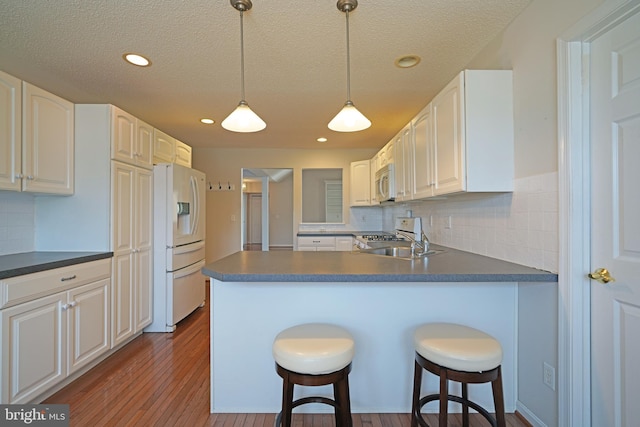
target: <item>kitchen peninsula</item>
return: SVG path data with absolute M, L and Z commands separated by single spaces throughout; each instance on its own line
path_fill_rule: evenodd
M 554 284 L 558 275 L 507 262 L 433 245 L 446 251 L 423 259 L 411 260 L 353 252 L 238 252 L 204 267 L 202 273 L 211 278 L 211 412 L 278 412 L 280 407 L 281 379 L 276 375 L 271 349 L 273 339 L 279 331 L 296 324 L 311 322 L 335 323 L 349 330 L 356 341 L 356 352 L 350 377 L 351 404 L 353 412 L 410 412 L 414 353 L 412 335 L 416 325 L 431 321 L 451 321 L 474 326 L 491 334 L 501 342 L 504 350 L 503 369 L 505 405 L 508 412 L 515 411 L 518 326 L 518 289 L 520 285 Z M 470 386 L 470 397 L 488 408 L 493 408 L 490 385 Z M 296 393 L 301 396 L 320 393 L 332 393 L 330 389 L 296 387 Z M 437 379 L 430 377 L 425 383 L 425 390 L 437 389 Z M 331 410 L 317 404 L 308 408 L 312 413 Z

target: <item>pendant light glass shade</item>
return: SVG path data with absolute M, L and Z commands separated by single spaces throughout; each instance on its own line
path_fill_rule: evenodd
M 348 132 L 364 130 L 371 126 L 371 122 L 355 107 L 351 101 L 347 101 L 342 109 L 328 124 L 329 129 L 340 132 Z
M 254 112 L 251 109 L 245 101 L 241 101 L 237 107 L 221 124 L 222 127 L 230 131 L 239 132 L 256 132 L 262 130 L 266 127 L 266 123 Z
M 236 108 L 227 118 L 222 121 L 221 126 L 225 129 L 230 131 L 247 133 L 260 131 L 266 128 L 266 124 L 256 113 L 252 111 L 245 99 L 244 68 L 243 12 L 251 9 L 252 5 L 251 0 L 230 0 L 231 5 L 240 12 L 241 46 L 241 100 Z
M 349 36 L 349 12 L 354 10 L 358 4 L 357 0 L 338 0 L 337 6 L 340 11 L 345 12 L 346 18 L 346 35 L 347 57 L 347 100 L 341 110 L 328 124 L 328 128 L 334 131 L 343 132 L 352 132 L 364 130 L 370 127 L 371 123 L 354 105 L 350 98 L 350 59 Z

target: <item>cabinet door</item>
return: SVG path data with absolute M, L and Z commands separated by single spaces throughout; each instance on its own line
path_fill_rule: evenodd
M 353 248 L 353 238 L 351 237 L 336 237 L 336 241 L 335 248 L 336 251 L 351 251 Z
M 175 163 L 187 167 L 191 167 L 192 163 L 192 147 L 180 141 L 175 141 Z
M 135 223 L 134 219 L 135 197 L 135 167 L 113 161 L 112 166 L 112 242 L 111 246 L 114 253 L 113 262 L 111 309 L 112 318 L 111 331 L 112 347 L 117 345 L 133 335 L 134 331 L 133 313 L 135 276 L 134 263 L 135 236 L 134 231 Z
M 152 260 L 153 216 L 153 172 L 143 169 L 136 169 L 135 222 L 134 230 L 135 236 L 135 251 L 134 266 L 135 270 L 134 295 L 134 304 L 135 332 L 139 331 L 151 323 L 152 307 L 153 265 Z
M 101 354 L 105 353 L 110 347 L 109 321 L 110 279 L 105 279 L 76 288 L 68 292 L 67 303 L 69 308 L 67 312 L 68 334 L 68 350 L 67 369 L 68 375 L 73 373 Z
M 168 135 L 154 128 L 153 153 L 153 159 L 154 164 L 161 163 L 170 163 L 174 162 L 175 156 L 175 139 Z
M 136 136 L 137 138 L 136 125 L 137 119 L 128 113 L 116 107 L 111 106 L 112 124 L 111 159 L 118 160 L 130 164 L 135 164 L 136 158 Z
M 434 150 L 433 143 L 431 103 L 426 108 L 417 115 L 413 123 L 414 134 L 413 157 L 413 198 L 418 199 L 432 196 L 434 192 L 433 165 L 433 156 Z
M 463 124 L 465 119 L 464 114 L 464 73 L 460 73 L 460 75 L 445 87 L 432 101 L 433 115 L 435 130 L 434 134 L 435 154 L 435 187 L 434 191 L 436 195 L 451 193 L 465 190 L 465 140 Z
M 24 122 L 23 157 L 23 163 L 22 172 L 24 176 L 22 187 L 22 191 L 71 195 L 74 188 L 74 107 L 72 103 L 23 81 L 23 118 Z
M 400 201 L 407 200 L 411 200 L 412 196 L 411 189 L 412 184 L 413 158 L 413 132 L 410 122 L 400 133 L 396 138 L 394 151 L 396 187 L 396 200 Z
M 146 169 L 153 169 L 153 127 L 139 120 L 138 119 L 137 124 L 136 164 Z
M 66 299 L 66 293 L 59 293 L 2 310 L 2 380 L 0 402 L 5 403 L 28 403 L 66 376 L 66 330 L 65 326 L 66 314 L 62 307 Z
M 362 161 L 352 162 L 350 166 L 350 206 L 370 206 L 370 192 L 371 188 L 370 179 L 370 160 L 366 160 Z
M 0 71 L 0 189 L 9 190 L 20 191 L 21 187 L 21 155 L 22 151 L 21 144 L 22 139 L 21 134 L 22 103 L 21 80 Z

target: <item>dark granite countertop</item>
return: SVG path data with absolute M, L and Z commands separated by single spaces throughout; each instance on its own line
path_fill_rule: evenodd
M 437 249 L 445 249 L 445 252 L 434 255 L 424 259 L 414 260 L 398 259 L 391 257 L 353 252 L 337 252 L 273 251 L 269 252 L 251 251 L 238 252 L 205 266 L 202 270 L 203 274 L 218 280 L 228 282 L 557 282 L 558 278 L 557 274 L 467 252 L 431 245 Z
M 0 279 L 4 279 L 57 268 L 113 257 L 113 252 L 45 252 L 37 251 L 24 253 L 7 255 L 0 256 Z

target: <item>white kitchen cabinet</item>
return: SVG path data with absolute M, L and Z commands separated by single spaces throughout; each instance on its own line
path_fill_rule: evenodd
M 72 195 L 74 191 L 74 112 L 72 103 L 0 71 L 0 155 L 0 189 L 48 194 Z
M 434 195 L 440 195 L 461 192 L 492 192 L 513 191 L 513 137 L 512 71 L 508 70 L 465 70 L 449 83 L 432 101 L 434 148 Z
M 11 278 L 0 281 L 2 297 L 0 315 L 0 330 L 2 337 L 0 402 L 14 404 L 31 402 L 61 381 L 109 350 L 109 323 L 110 259 L 95 261 Z
M 10 75 L 0 71 L 0 189 L 19 191 L 21 190 L 21 176 L 22 150 L 21 146 L 22 140 L 22 105 L 21 80 Z
M 154 164 L 161 163 L 171 163 L 174 161 L 175 151 L 175 139 L 169 135 L 157 129 L 154 130 L 153 149 L 153 160 Z
M 151 323 L 151 308 L 152 264 L 151 260 L 152 234 L 152 204 L 153 184 L 152 171 L 113 161 L 112 166 L 112 198 L 113 202 L 111 215 L 113 223 L 112 238 L 113 264 L 112 321 L 111 345 L 114 347 L 122 343 Z
M 174 162 L 183 166 L 191 168 L 192 164 L 192 147 L 180 141 L 176 140 L 175 143 L 175 157 Z
M 190 146 L 159 130 L 154 129 L 153 152 L 154 163 L 176 163 L 188 167 L 192 167 L 192 149 Z
M 112 129 L 111 158 L 123 162 L 148 169 L 153 169 L 152 153 L 153 141 L 153 128 L 130 114 L 114 106 L 110 106 Z
M 412 123 L 414 132 L 413 155 L 413 174 L 412 179 L 413 185 L 412 190 L 413 198 L 418 199 L 430 197 L 434 195 L 434 163 L 433 165 L 434 144 L 432 112 L 431 103 L 414 118 Z
M 412 193 L 413 153 L 413 131 L 411 122 L 404 127 L 396 137 L 394 143 L 394 162 L 395 169 L 396 201 L 406 201 L 412 199 Z
M 50 194 L 72 195 L 74 191 L 74 104 L 28 83 L 23 82 L 23 122 L 22 191 Z
M 299 236 L 298 239 L 298 251 L 336 251 L 336 240 L 335 236 Z
M 143 330 L 151 322 L 152 286 L 153 265 L 151 252 L 153 235 L 152 189 L 153 171 L 142 167 L 112 159 L 114 136 L 118 131 L 113 119 L 113 106 L 104 104 L 76 104 L 77 174 L 78 182 L 75 195 L 61 203 L 49 197 L 36 199 L 36 208 L 48 214 L 37 218 L 37 246 L 39 250 L 86 251 L 113 251 L 111 299 L 110 304 L 112 326 L 110 331 L 112 347 L 121 345 Z
M 335 250 L 338 251 L 351 251 L 353 248 L 354 243 L 353 241 L 353 237 L 347 236 L 343 236 L 345 237 L 340 236 L 335 238 Z
M 350 163 L 350 206 L 371 206 L 371 171 L 370 160 L 364 160 Z
M 370 205 L 374 206 L 379 204 L 379 201 L 377 200 L 376 181 L 375 177 L 376 173 L 379 168 L 379 158 L 377 154 L 375 157 L 370 160 L 370 170 L 369 183 Z

